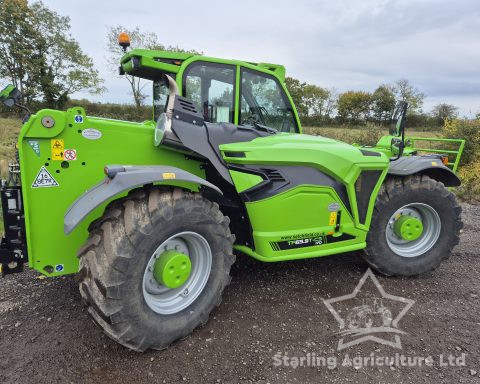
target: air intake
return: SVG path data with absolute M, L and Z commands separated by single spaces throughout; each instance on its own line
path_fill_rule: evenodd
M 271 169 L 262 169 L 262 170 L 267 176 L 269 180 L 279 182 L 284 182 L 286 181 L 282 174 L 277 170 Z

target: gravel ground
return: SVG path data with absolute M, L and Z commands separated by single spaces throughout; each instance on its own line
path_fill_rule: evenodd
M 224 294 L 223 304 L 212 314 L 208 324 L 164 351 L 151 351 L 141 354 L 131 352 L 107 338 L 93 322 L 82 306 L 74 277 L 40 279 L 34 271 L 8 276 L 0 282 L 0 383 L 7 383 L 185 383 L 296 383 L 321 382 L 396 383 L 480 383 L 480 235 L 480 206 L 463 204 L 464 231 L 452 257 L 433 273 L 414 278 L 377 278 L 387 293 L 416 301 L 397 326 L 406 333 L 401 335 L 402 350 L 370 341 L 337 351 L 339 325 L 322 300 L 351 293 L 368 268 L 356 253 L 305 261 L 265 264 L 240 256 L 232 271 L 233 281 Z M 344 366 L 345 356 L 395 357 L 395 354 L 433 358 L 433 366 Z M 337 362 L 336 366 L 279 366 L 274 358 L 277 353 L 293 357 L 320 356 Z M 457 359 L 457 366 L 442 366 L 439 355 L 447 365 L 449 355 Z

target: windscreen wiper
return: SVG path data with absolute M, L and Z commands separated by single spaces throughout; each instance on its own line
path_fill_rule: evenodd
M 254 122 L 254 127 L 258 129 L 269 133 L 276 134 L 279 132 L 276 129 L 269 127 L 265 125 L 260 124 L 256 122 Z

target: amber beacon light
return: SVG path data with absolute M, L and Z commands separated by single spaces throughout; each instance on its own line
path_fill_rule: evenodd
M 122 47 L 124 52 L 126 52 L 127 47 L 131 46 L 130 45 L 130 38 L 128 34 L 124 32 L 121 32 L 118 37 L 118 42 L 121 47 Z

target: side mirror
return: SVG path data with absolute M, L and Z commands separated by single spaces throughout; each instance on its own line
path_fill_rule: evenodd
M 13 85 L 9 84 L 0 92 L 0 102 L 1 102 L 6 106 L 10 108 L 16 105 L 20 102 L 22 95 L 20 91 L 15 87 Z
M 392 116 L 391 125 L 389 131 L 390 135 L 399 137 L 403 137 L 403 133 L 405 128 L 407 108 L 408 108 L 408 102 L 399 102 L 396 107 Z

